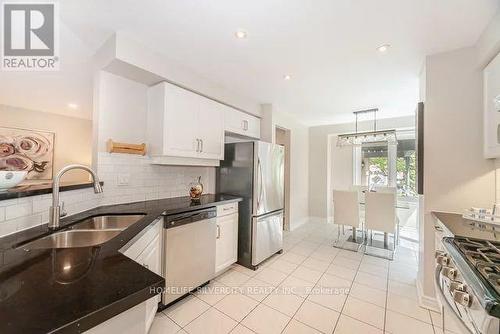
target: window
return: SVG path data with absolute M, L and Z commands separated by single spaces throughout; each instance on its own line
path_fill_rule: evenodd
M 368 186 L 369 190 L 375 187 L 384 186 L 388 186 L 389 182 L 388 157 L 388 148 L 387 144 L 369 144 L 361 147 L 361 185 Z
M 415 139 L 403 139 L 398 141 L 396 168 L 396 179 L 398 195 L 408 197 L 415 196 L 417 195 L 416 188 L 416 162 Z
M 371 189 L 378 187 L 397 187 L 398 196 L 409 197 L 416 196 L 416 150 L 415 135 L 414 131 L 398 131 L 397 136 L 398 140 L 397 145 L 384 143 L 370 143 L 354 148 L 354 184 L 365 186 Z

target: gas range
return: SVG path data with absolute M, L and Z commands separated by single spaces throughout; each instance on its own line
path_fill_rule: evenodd
M 487 334 L 500 334 L 500 243 L 491 241 L 460 237 L 444 237 L 441 242 L 441 247 L 436 253 L 436 290 L 441 304 L 443 308 L 442 313 L 452 313 L 458 318 L 462 333 Z
M 470 265 L 472 265 L 479 273 L 482 277 L 497 294 L 500 294 L 500 242 L 489 241 L 485 240 L 477 240 L 466 238 L 454 238 L 453 242 L 457 246 L 459 250 L 466 258 Z

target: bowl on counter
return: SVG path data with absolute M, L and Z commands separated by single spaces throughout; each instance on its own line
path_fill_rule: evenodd
M 16 186 L 20 183 L 25 179 L 28 172 L 26 171 L 0 171 L 0 191 L 5 191 L 11 188 Z

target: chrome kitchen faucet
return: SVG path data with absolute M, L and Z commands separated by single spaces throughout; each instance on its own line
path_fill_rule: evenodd
M 92 177 L 93 185 L 95 194 L 102 193 L 103 190 L 96 172 L 91 169 L 91 168 L 84 165 L 74 164 L 65 167 L 60 170 L 54 179 L 53 183 L 52 196 L 52 205 L 49 210 L 49 223 L 48 225 L 49 229 L 57 229 L 59 226 L 61 214 L 61 208 L 59 204 L 59 197 L 60 179 L 66 172 L 70 170 L 79 169 L 87 171 Z

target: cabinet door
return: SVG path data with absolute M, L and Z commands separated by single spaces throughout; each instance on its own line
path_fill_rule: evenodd
M 138 258 L 136 261 L 148 269 L 156 273 L 156 274 L 161 275 L 160 268 L 160 237 L 156 236 L 155 238 L 148 246 Z
M 484 118 L 484 154 L 486 158 L 495 158 L 500 157 L 500 54 L 498 54 L 484 70 Z
M 201 146 L 199 156 L 200 158 L 224 160 L 224 113 L 220 103 L 204 98 L 201 101 L 198 118 L 198 137 L 201 141 Z
M 222 107 L 224 111 L 225 125 L 224 123 L 225 129 L 225 130 L 231 132 L 235 133 L 240 134 L 243 132 L 243 124 L 240 112 L 234 109 L 224 105 Z
M 217 228 L 216 251 L 216 272 L 219 272 L 237 261 L 238 241 L 238 213 L 233 214 L 217 218 Z
M 260 119 L 256 117 L 247 114 L 230 107 L 224 106 L 225 130 L 234 133 L 250 137 L 256 138 L 260 138 Z
M 168 156 L 187 157 L 197 157 L 198 153 L 198 146 L 196 133 L 197 129 L 198 114 L 200 106 L 200 96 L 191 92 L 170 84 L 165 84 L 165 94 L 164 137 L 163 154 Z
M 244 128 L 247 136 L 255 138 L 260 138 L 260 119 L 256 117 L 250 115 L 244 114 L 243 120 L 244 124 Z
M 161 249 L 160 236 L 158 235 L 146 248 L 139 256 L 136 261 L 145 267 L 159 275 L 161 275 L 161 254 L 160 256 Z M 156 295 L 146 301 L 146 318 L 145 322 L 146 332 L 148 331 L 153 321 L 158 308 L 158 304 L 160 301 L 161 295 Z
M 146 327 L 145 320 L 145 310 L 146 302 L 143 302 L 115 316 L 84 332 L 86 334 L 108 334 L 112 333 L 127 334 L 147 334 L 149 328 Z

